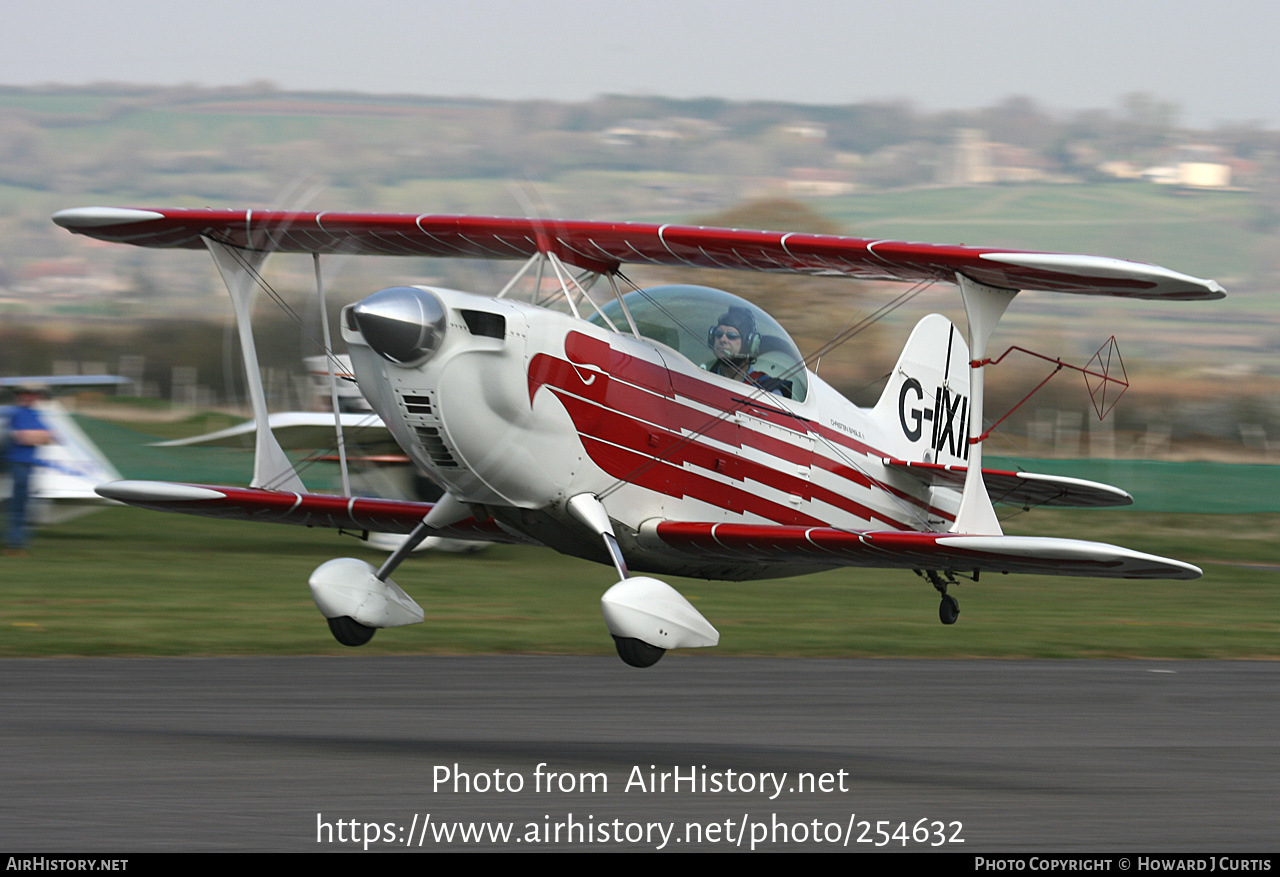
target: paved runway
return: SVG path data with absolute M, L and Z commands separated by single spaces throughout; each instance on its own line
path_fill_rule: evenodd
M 669 656 L 651 670 L 636 671 L 613 659 L 538 657 L 417 658 L 69 659 L 0 661 L 1 849 L 32 852 L 362 849 L 484 849 L 802 849 L 944 849 L 968 853 L 999 851 L 1275 852 L 1280 831 L 1280 663 L 789 660 Z M 463 841 L 459 824 L 485 833 Z

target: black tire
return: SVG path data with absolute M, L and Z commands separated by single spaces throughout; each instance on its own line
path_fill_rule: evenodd
M 328 624 L 333 635 L 338 642 L 346 646 L 355 647 L 364 645 L 372 639 L 376 629 L 362 624 L 347 615 L 328 619 Z
M 953 624 L 957 621 L 960 610 L 958 600 L 953 596 L 945 594 L 942 598 L 939 609 L 939 615 L 941 622 L 945 625 Z
M 657 663 L 665 653 L 665 649 L 658 648 L 636 638 L 626 638 L 614 636 L 615 643 L 619 657 L 628 665 L 639 668 L 649 667 Z

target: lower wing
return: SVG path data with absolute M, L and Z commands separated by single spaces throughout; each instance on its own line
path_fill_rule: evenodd
M 910 531 L 878 531 L 856 532 L 821 527 L 673 522 L 646 523 L 640 536 L 644 542 L 699 558 L 780 563 L 812 563 L 816 569 L 840 566 L 945 570 L 962 573 L 1010 573 L 1148 579 L 1196 579 L 1203 573 L 1193 565 L 1108 544 L 1071 539 L 1015 536 L 986 536 Z
M 1103 543 L 1046 537 L 990 536 L 904 531 L 850 531 L 819 527 L 662 521 L 643 524 L 639 539 L 650 547 L 678 552 L 694 559 L 783 564 L 812 564 L 815 570 L 837 566 L 947 570 L 962 573 L 1011 573 L 1149 579 L 1196 579 L 1203 573 L 1193 565 Z M 434 506 L 430 503 L 151 481 L 117 481 L 97 487 L 99 495 L 139 507 L 217 518 L 409 534 Z M 435 531 L 433 535 L 475 540 L 529 543 L 529 539 L 500 528 L 495 521 L 469 518 Z
M 301 525 L 305 526 L 409 534 L 434 507 L 434 503 L 276 491 L 260 489 L 165 482 L 124 480 L 101 485 L 96 489 L 99 495 L 137 507 L 215 518 Z M 434 529 L 431 535 L 460 539 L 495 542 L 525 542 L 502 529 L 493 521 L 468 518 L 449 526 Z

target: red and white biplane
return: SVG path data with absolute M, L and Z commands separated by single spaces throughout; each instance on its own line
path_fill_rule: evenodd
M 1222 298 L 1220 285 L 1151 265 L 1101 257 L 704 227 L 486 217 L 191 209 L 82 208 L 58 212 L 53 221 L 71 232 L 138 246 L 208 250 L 222 274 L 235 304 L 258 425 L 255 477 L 250 488 L 128 481 L 104 485 L 101 494 L 135 506 L 207 516 L 410 534 L 408 541 L 379 568 L 349 557 L 325 562 L 311 576 L 312 595 L 339 642 L 359 646 L 379 628 L 420 622 L 423 610 L 388 577 L 413 546 L 428 536 L 538 544 L 615 567 L 619 581 L 601 597 L 605 620 L 624 662 L 647 667 L 672 648 L 715 645 L 720 634 L 677 590 L 639 572 L 734 580 L 796 575 L 844 566 L 915 569 L 941 593 L 940 618 L 952 624 L 960 610 L 947 584 L 986 572 L 1190 580 L 1202 573 L 1190 564 L 1090 541 L 1004 535 L 991 502 L 1096 507 L 1132 502 L 1123 490 L 1077 479 L 982 469 L 983 377 L 989 338 L 1019 289 L 1177 301 Z M 433 287 L 389 287 L 343 310 L 341 329 L 360 388 L 413 463 L 448 491 L 433 504 L 308 493 L 269 431 L 247 306 L 265 257 L 274 252 L 312 254 L 322 300 L 320 256 L 332 253 L 525 260 L 506 287 L 485 295 Z M 877 405 L 859 409 L 812 373 L 787 331 L 761 309 L 725 291 L 686 284 L 637 289 L 621 270 L 633 263 L 958 285 L 969 324 L 962 334 L 944 316 L 930 315 L 916 325 Z M 516 294 L 534 270 L 530 302 Z M 544 275 L 556 291 L 543 301 Z

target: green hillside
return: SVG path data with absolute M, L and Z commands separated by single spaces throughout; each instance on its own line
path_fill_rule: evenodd
M 1252 223 L 1256 209 L 1250 194 L 1242 192 L 1203 192 L 1180 194 L 1165 186 L 1140 182 L 917 189 L 824 199 L 819 207 L 857 234 L 874 237 L 1100 254 L 1165 265 L 1192 275 L 1219 279 L 1224 284 L 1245 279 L 1257 262 L 1259 249 L 1270 239 Z

